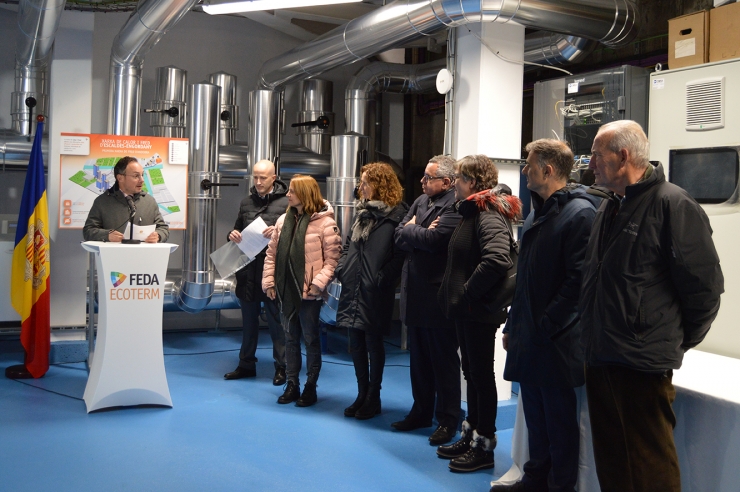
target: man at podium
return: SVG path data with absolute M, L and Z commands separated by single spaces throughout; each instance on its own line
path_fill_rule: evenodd
M 127 224 L 133 220 L 133 225 L 156 225 L 155 230 L 144 240 L 148 243 L 166 242 L 169 235 L 169 229 L 162 217 L 157 202 L 153 197 L 142 190 L 144 179 L 143 169 L 136 158 L 127 156 L 120 159 L 114 168 L 115 185 L 96 198 L 90 211 L 83 229 L 83 237 L 87 241 L 121 242 L 124 238 L 124 233 Z

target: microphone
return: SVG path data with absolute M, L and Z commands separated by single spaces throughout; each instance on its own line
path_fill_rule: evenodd
M 136 209 L 135 204 L 131 195 L 127 195 L 126 198 L 128 205 L 130 213 L 129 219 L 130 223 L 130 235 L 129 239 L 125 239 L 121 242 L 124 244 L 140 244 L 141 241 L 137 239 L 137 240 L 133 239 L 134 220 L 136 213 Z

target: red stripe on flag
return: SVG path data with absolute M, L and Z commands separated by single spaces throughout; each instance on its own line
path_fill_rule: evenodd
M 22 323 L 21 336 L 21 342 L 25 350 L 25 365 L 27 370 L 36 378 L 42 377 L 49 369 L 50 335 L 50 278 L 46 277 L 46 288 L 39 298 L 32 306 L 30 314 Z

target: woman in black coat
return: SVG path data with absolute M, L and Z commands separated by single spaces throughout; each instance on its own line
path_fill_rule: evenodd
M 359 188 L 360 198 L 356 203 L 354 221 L 335 272 L 336 277 L 342 284 L 337 313 L 337 327 L 348 328 L 350 348 L 358 384 L 358 395 L 354 403 L 345 409 L 345 416 L 358 418 L 362 420 L 371 418 L 381 412 L 380 392 L 385 360 L 383 333 L 391 322 L 396 288 L 405 254 L 394 245 L 394 230 L 406 214 L 408 206 L 401 201 L 403 189 L 391 167 L 383 163 L 371 163 L 362 168 Z
M 496 296 L 497 285 L 512 267 L 511 250 L 513 243 L 510 222 L 520 216 L 521 204 L 518 198 L 491 190 L 497 185 L 498 171 L 490 159 L 483 155 L 467 156 L 456 163 L 458 169 L 455 178 L 456 208 L 462 217 L 449 242 L 446 270 L 438 296 L 442 310 L 450 320 L 454 321 L 460 349 L 462 370 L 467 383 L 468 415 L 463 423 L 461 439 L 455 443 L 438 447 L 437 455 L 451 460 L 449 466 L 452 471 L 465 472 L 494 467 L 493 450 L 496 444 L 496 430 L 497 392 L 493 367 L 496 329 L 506 318 L 506 309 L 490 305 Z

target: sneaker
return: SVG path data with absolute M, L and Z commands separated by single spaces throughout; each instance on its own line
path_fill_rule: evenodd
M 294 402 L 300 398 L 300 393 L 298 385 L 292 381 L 288 381 L 283 395 L 278 398 L 277 402 L 280 404 L 286 404 Z
M 297 400 L 296 402 L 296 406 L 301 407 L 306 407 L 314 405 L 317 401 L 316 384 L 309 381 L 305 384 L 303 392 Z

